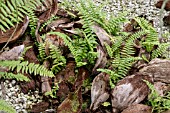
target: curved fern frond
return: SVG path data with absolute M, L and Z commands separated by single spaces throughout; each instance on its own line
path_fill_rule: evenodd
M 159 40 L 157 31 L 156 30 L 146 19 L 142 18 L 138 18 L 140 17 L 134 19 L 136 20 L 136 21 L 142 29 L 142 30 L 147 31 L 146 39 L 142 41 L 144 42 L 141 44 L 146 48 L 147 52 L 151 52 L 153 49 L 154 45 L 158 45 L 159 44 Z
M 168 48 L 170 45 L 170 43 L 162 43 L 158 45 L 158 48 L 152 51 L 151 58 L 152 59 L 156 58 L 164 54 Z M 166 55 L 164 55 L 164 56 L 165 56 Z
M 77 65 L 77 67 L 79 67 L 88 64 L 86 62 L 82 62 L 82 59 L 78 56 L 81 56 L 81 54 L 78 54 L 80 50 L 75 49 L 74 45 L 73 47 L 73 42 L 70 37 L 62 33 L 58 32 L 49 32 L 51 33 L 47 33 L 50 34 L 57 35 L 63 39 L 65 44 L 66 44 L 71 52 L 75 59 L 75 61 Z
M 50 45 L 49 49 L 50 47 L 50 54 L 51 58 L 55 61 L 53 61 L 53 65 L 51 69 L 54 73 L 55 73 L 59 72 L 61 69 L 62 66 L 63 68 L 66 64 L 66 60 L 64 56 L 62 56 L 60 51 L 59 48 L 58 49 L 55 45 L 51 44 Z
M 0 72 L 0 77 L 1 77 L 5 79 L 16 79 L 18 81 L 26 81 L 26 82 L 31 80 L 25 76 L 24 75 L 19 73 L 17 74 L 10 73 L 6 72 Z
M 121 52 L 122 56 L 122 57 L 126 57 L 131 56 L 135 54 L 134 45 L 134 43 L 135 39 L 139 38 L 147 34 L 147 31 L 143 30 L 139 31 L 131 35 L 127 40 L 125 44 L 125 48 L 124 46 Z
M 37 6 L 41 5 L 41 0 L 1 0 L 0 3 L 0 18 L 1 16 L 0 25 L 0 30 L 5 31 L 10 28 L 14 26 L 14 24 L 18 22 L 22 22 L 25 15 L 27 15 L 30 19 L 31 23 L 36 21 L 37 17 L 35 17 L 34 10 L 35 10 Z M 31 25 L 33 25 L 32 23 Z
M 139 57 L 134 57 L 130 56 L 132 57 L 120 58 L 116 58 L 114 61 L 113 59 L 112 66 L 114 70 L 115 70 L 117 74 L 123 77 L 124 75 L 125 77 L 127 73 L 131 67 L 133 63 L 139 60 L 141 60 L 141 58 Z
M 3 111 L 9 113 L 18 113 L 16 111 L 9 103 L 4 100 L 0 100 L 0 111 Z
M 25 73 L 23 72 L 32 74 L 36 75 L 39 74 L 41 76 L 45 76 L 54 77 L 54 74 L 43 66 L 38 64 L 30 63 L 27 62 L 29 61 L 22 61 L 24 62 L 18 61 L 0 61 L 0 66 L 7 67 L 11 70 L 12 70 L 16 69 L 18 74 L 21 70 L 22 73 Z
M 45 59 L 47 57 L 45 51 L 45 43 L 39 43 L 38 46 L 39 56 L 41 59 Z

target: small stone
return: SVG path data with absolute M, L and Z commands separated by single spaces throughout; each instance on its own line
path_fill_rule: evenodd
M 25 104 L 23 104 L 23 108 L 26 109 L 27 107 L 27 105 Z
M 16 84 L 16 80 L 12 80 L 11 84 L 14 85 Z
M 21 107 L 17 105 L 15 108 L 17 110 L 21 109 L 19 108 Z
M 6 82 L 8 85 L 9 81 L 10 80 L 5 80 L 5 84 Z
M 8 85 L 8 88 L 11 88 L 12 86 L 12 84 L 10 82 Z
M 36 91 L 33 93 L 38 94 L 39 94 L 39 91 Z
M 8 97 L 12 97 L 12 92 L 8 93 L 7 92 Z

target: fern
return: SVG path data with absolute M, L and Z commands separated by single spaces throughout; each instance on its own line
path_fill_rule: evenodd
M 157 113 L 161 113 L 162 112 L 170 109 L 170 92 L 168 92 L 166 96 L 160 96 L 154 87 L 154 85 L 149 82 L 145 80 L 144 80 L 148 86 L 151 91 L 151 92 L 148 97 L 148 99 L 149 99 L 147 104 L 152 106 L 152 112 Z
M 46 58 L 47 56 L 45 52 L 45 43 L 39 43 L 38 46 L 39 56 L 41 60 L 47 59 Z
M 18 81 L 29 81 L 31 79 L 29 79 L 25 76 L 24 75 L 19 73 L 17 74 L 10 73 L 6 72 L 0 72 L 0 78 L 3 77 L 1 78 L 8 79 L 16 79 Z
M 85 39 L 81 38 L 80 37 L 74 40 L 71 40 L 71 38 L 64 34 L 59 32 L 51 32 L 48 34 L 52 34 L 60 36 L 64 41 L 64 42 L 69 48 L 73 56 L 74 56 L 77 67 L 80 67 L 89 63 L 93 63 L 95 58 L 96 58 L 97 55 L 96 52 L 93 51 L 93 47 L 90 45 L 94 45 L 92 44 L 97 43 L 93 40 L 89 40 L 89 38 L 85 37 Z M 90 62 L 85 62 L 84 60 L 88 60 Z
M 151 55 L 151 59 L 157 58 L 162 55 L 166 53 L 164 52 L 166 52 L 168 48 L 170 45 L 170 43 L 162 43 L 158 45 L 157 49 L 153 50 Z M 163 55 L 165 56 L 167 55 Z
M 45 76 L 54 77 L 54 74 L 43 66 L 38 64 L 30 63 L 29 63 L 26 61 L 20 62 L 22 61 L 0 61 L 0 66 L 7 67 L 8 67 L 12 72 L 15 68 L 18 74 L 21 70 L 22 73 L 28 73 L 36 75 L 39 74 L 41 76 Z
M 110 84 L 111 88 L 114 88 L 115 87 L 114 83 L 115 85 L 118 81 L 119 80 L 124 77 L 122 77 L 122 76 L 116 73 L 116 72 L 109 69 L 97 69 L 97 71 L 100 71 L 106 73 L 110 75 L 109 78 L 110 76 Z
M 9 113 L 17 113 L 15 109 L 8 103 L 4 100 L 0 100 L 0 112 L 3 111 Z
M 55 46 L 51 44 L 50 45 L 49 49 L 50 47 L 50 55 L 53 60 L 53 65 L 51 69 L 54 73 L 56 73 L 60 71 L 61 69 L 62 66 L 63 68 L 66 64 L 66 60 L 64 56 L 62 56 L 60 51 L 59 48 L 58 48 Z
M 37 17 L 35 17 L 34 10 L 35 10 L 37 6 L 41 5 L 41 0 L 1 0 L 0 3 L 0 19 L 1 17 L 0 24 L 0 30 L 5 31 L 7 30 L 5 29 L 10 29 L 10 27 L 14 27 L 15 23 L 22 22 L 25 15 L 26 15 L 30 18 L 30 22 L 33 23 L 35 23 L 37 21 Z M 33 25 L 32 23 L 31 25 Z M 31 27 L 32 29 L 32 26 Z
M 141 28 L 142 30 L 147 31 L 146 39 L 144 41 L 143 39 L 142 45 L 146 48 L 147 52 L 151 52 L 153 49 L 154 45 L 159 45 L 158 33 L 157 32 L 155 29 L 155 27 L 154 29 L 150 23 L 149 25 L 149 22 L 143 18 L 135 18 L 135 19 Z
M 125 43 L 126 43 L 125 46 L 125 48 L 124 46 L 121 53 L 122 55 L 122 57 L 126 57 L 131 56 L 135 54 L 135 51 L 133 45 L 134 47 L 134 41 L 138 38 L 142 37 L 142 36 L 147 34 L 147 32 L 143 30 L 141 31 L 139 31 L 131 35 L 129 38 Z

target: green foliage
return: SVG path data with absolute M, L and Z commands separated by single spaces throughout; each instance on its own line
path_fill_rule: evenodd
M 0 24 L 0 28 L 2 31 L 6 31 L 6 29 L 11 29 L 9 28 L 14 27 L 15 23 L 22 22 L 24 17 L 25 17 L 26 14 L 28 16 L 30 21 L 30 25 L 31 29 L 35 28 L 35 24 L 37 21 L 37 17 L 35 15 L 34 10 L 35 10 L 37 6 L 41 5 L 41 0 L 1 0 L 0 3 L 0 19 L 1 17 Z
M 152 26 L 146 19 L 142 18 L 138 18 L 140 17 L 136 18 L 135 19 L 140 26 L 142 30 L 144 30 L 146 33 L 147 31 L 145 39 L 141 40 L 143 41 L 141 42 L 143 47 L 146 48 L 147 52 L 150 52 L 151 53 L 151 57 L 150 61 L 151 60 L 158 57 L 162 56 L 166 51 L 170 44 L 169 42 L 167 43 L 168 42 L 164 43 L 160 43 L 159 40 L 158 34 L 155 28 L 153 27 Z M 157 46 L 157 48 L 153 48 L 156 46 Z
M 158 49 L 153 50 L 151 55 L 151 59 L 153 59 L 163 55 L 167 57 L 166 54 L 167 50 L 170 45 L 170 43 L 168 42 L 166 43 L 160 43 L 157 48 Z
M 5 100 L 0 100 L 0 112 L 3 111 L 9 113 L 17 113 L 14 108 L 10 105 L 9 106 L 9 102 L 8 104 Z
M 148 103 L 147 104 L 152 106 L 152 112 L 155 113 L 161 113 L 162 112 L 170 109 L 170 92 L 168 92 L 166 96 L 160 96 L 154 87 L 154 85 L 149 82 L 145 80 L 144 80 L 148 86 L 150 88 L 151 92 L 148 97 Z
M 115 83 L 127 74 L 131 67 L 133 63 L 134 63 L 139 60 L 141 60 L 142 59 L 138 57 L 134 57 L 135 52 L 134 45 L 134 41 L 139 38 L 146 34 L 147 32 L 142 30 L 132 34 L 130 35 L 132 36 L 115 36 L 114 41 L 112 41 L 112 46 L 109 46 L 106 42 L 105 44 L 108 55 L 112 58 L 111 63 L 111 70 L 107 69 L 98 70 L 104 72 L 110 75 L 110 84 L 113 89 Z M 124 42 L 124 44 L 126 45 L 122 46 Z
M 75 61 L 77 65 L 77 67 L 80 67 L 89 63 L 90 64 L 94 63 L 95 57 L 96 59 L 97 54 L 98 53 L 94 52 L 95 42 L 96 44 L 95 40 L 94 40 L 90 38 L 87 38 L 85 35 L 85 38 L 77 37 L 79 38 L 74 37 L 75 39 L 73 40 L 68 36 L 65 34 L 58 32 L 50 32 L 49 34 L 57 35 L 63 39 L 65 44 L 67 45 L 75 59 Z M 87 62 L 84 61 L 87 60 Z
M 45 96 L 50 96 L 52 98 L 57 98 L 57 92 L 59 88 L 58 84 L 56 84 L 52 89 L 51 91 L 45 93 Z
M 3 77 L 1 78 L 8 79 L 16 79 L 18 81 L 29 81 L 31 79 L 29 79 L 25 76 L 24 75 L 19 73 L 17 74 L 15 74 L 7 72 L 0 72 L 0 78 Z
M 53 64 L 51 70 L 55 73 L 59 72 L 61 69 L 61 67 L 65 67 L 66 63 L 66 60 L 64 56 L 62 56 L 60 51 L 59 48 L 51 44 L 50 45 L 49 49 L 50 47 L 50 57 L 52 58 L 53 62 Z
M 66 64 L 66 60 L 64 56 L 62 56 L 62 55 L 59 48 L 51 43 L 50 42 L 44 42 L 46 43 L 39 43 L 38 47 L 40 60 L 45 61 L 43 60 L 48 59 L 52 60 L 52 64 L 53 62 L 51 69 L 52 72 L 55 73 L 59 72 L 63 66 L 64 68 Z M 45 51 L 46 45 L 48 43 L 49 47 L 49 55 L 47 56 Z
M 30 63 L 27 62 L 29 61 L 22 61 L 24 62 L 18 61 L 0 61 L 0 66 L 4 67 L 8 67 L 9 70 L 14 71 L 12 70 L 16 69 L 17 73 L 28 73 L 36 75 L 39 74 L 41 76 L 55 77 L 54 76 L 54 74 L 43 66 L 38 64 Z
M 126 57 L 133 56 L 135 54 L 134 45 L 134 41 L 139 38 L 146 34 L 147 34 L 147 32 L 142 30 L 137 32 L 136 32 L 129 37 L 125 42 L 125 45 L 121 51 L 121 53 L 122 57 Z
M 40 60 L 45 60 L 47 56 L 45 52 L 45 43 L 39 43 L 38 46 L 38 48 Z
M 141 41 L 143 42 L 142 43 L 143 47 L 145 47 L 147 51 L 147 52 L 151 52 L 152 51 L 154 46 L 156 45 L 160 45 L 159 44 L 158 34 L 155 28 L 153 27 L 152 26 L 146 19 L 142 18 L 138 18 L 140 17 L 136 18 L 135 19 L 139 25 L 142 30 L 147 31 L 147 34 L 145 39 Z
M 51 15 L 51 19 L 50 17 L 46 22 L 42 24 L 39 30 L 41 32 L 43 28 L 49 24 L 54 20 L 58 19 L 58 17 L 53 15 L 52 17 Z

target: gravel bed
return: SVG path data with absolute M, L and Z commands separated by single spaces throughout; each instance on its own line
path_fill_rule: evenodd
M 120 2 L 121 0 L 110 0 L 106 7 L 105 8 L 109 13 L 113 13 L 116 14 L 125 10 L 127 10 L 129 13 L 128 18 L 132 18 L 136 16 L 142 15 L 146 15 L 147 19 L 149 20 L 153 20 L 154 24 L 158 31 L 158 33 L 160 29 L 159 26 L 160 21 L 159 16 L 160 9 L 158 9 L 153 5 L 155 4 L 157 0 L 149 0 L 151 1 L 145 0 L 123 0 Z M 3 98 L 10 103 L 16 109 L 18 113 L 27 113 L 27 110 L 25 110 L 35 103 L 41 102 L 42 101 L 42 97 L 37 94 L 40 92 L 36 91 L 27 94 L 23 94 L 21 91 L 19 86 L 17 85 L 15 80 L 10 81 L 6 80 L 5 81 L 5 82 L 0 84 L 0 99 Z M 95 0 L 96 2 L 96 6 L 98 3 L 102 3 L 102 1 L 101 0 Z M 163 31 L 168 31 L 170 30 L 166 27 L 163 27 Z M 5 96 L 3 95 L 4 91 L 2 91 L 2 87 L 4 86 L 5 92 Z M 164 11 L 164 15 L 167 15 L 168 12 Z

